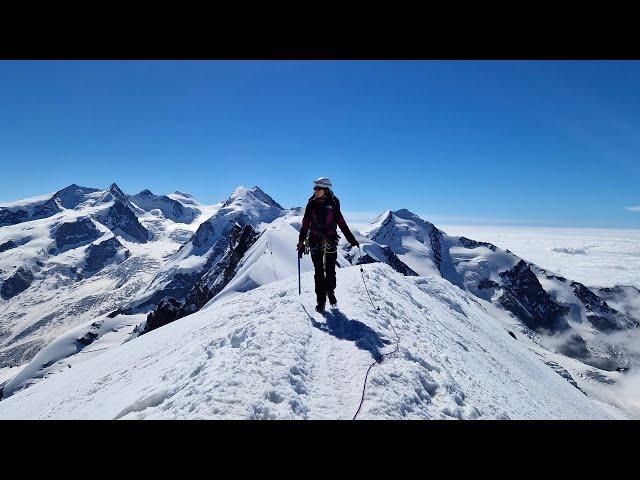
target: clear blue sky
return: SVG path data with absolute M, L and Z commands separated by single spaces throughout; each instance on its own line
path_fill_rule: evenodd
M 624 208 L 640 206 L 640 62 L 516 62 L 452 61 L 300 62 L 128 61 L 22 62 L 0 61 L 0 202 L 52 192 L 71 183 L 102 188 L 115 181 L 130 194 L 147 187 L 157 194 L 184 190 L 209 203 L 225 198 L 237 185 L 260 186 L 284 206 L 304 205 L 313 179 L 321 175 L 332 178 L 345 211 L 362 213 L 407 208 L 441 224 L 453 221 L 483 223 L 520 222 L 543 225 L 640 228 L 640 212 Z

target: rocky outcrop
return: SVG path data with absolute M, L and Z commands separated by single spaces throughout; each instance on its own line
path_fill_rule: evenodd
M 488 248 L 493 251 L 496 251 L 497 247 L 491 243 L 485 242 L 476 241 L 465 237 L 459 237 L 460 243 L 466 248 L 471 248 L 484 247 Z
M 260 235 L 251 224 L 241 225 L 237 222 L 231 229 L 229 236 L 229 243 L 224 254 L 215 264 L 189 291 L 184 299 L 180 300 L 172 297 L 162 299 L 154 311 L 150 312 L 147 316 L 146 322 L 136 329 L 135 335 L 142 335 L 199 310 L 216 295 L 232 280 L 239 262 L 247 251 L 255 242 Z
M 567 370 L 556 362 L 547 360 L 543 362 L 559 375 L 566 380 L 573 386 L 579 390 L 586 395 L 586 393 L 580 388 L 575 380 Z
M 588 288 L 580 283 L 573 281 L 569 283 L 575 294 L 585 307 L 587 318 L 597 329 L 603 332 L 610 332 L 621 329 L 638 327 L 639 323 L 626 315 L 619 312 L 615 309 L 608 305 L 606 301 L 601 298 Z
M 387 263 L 398 272 L 403 274 L 407 276 L 417 276 L 418 274 L 399 259 L 397 255 L 392 251 L 390 247 L 386 246 L 382 249 L 387 258 Z
M 0 253 L 4 252 L 11 249 L 16 248 L 18 245 L 12 240 L 10 240 L 1 244 L 0 245 Z
M 9 225 L 13 225 L 29 221 L 50 217 L 62 211 L 56 200 L 55 195 L 51 198 L 44 202 L 30 205 L 26 205 L 22 207 L 0 207 L 0 227 Z
M 88 218 L 83 218 L 76 221 L 63 223 L 56 227 L 54 235 L 57 251 L 62 252 L 85 245 L 98 239 L 102 234 L 96 227 L 94 223 Z
M 102 214 L 98 217 L 99 221 L 116 233 L 124 234 L 135 241 L 142 243 L 146 243 L 149 239 L 149 231 L 141 225 L 137 217 L 132 209 L 117 197 L 112 206 L 108 208 L 106 212 Z
M 21 266 L 8 278 L 3 282 L 0 288 L 0 295 L 6 300 L 12 298 L 26 290 L 31 284 L 34 278 L 33 273 L 28 268 Z
M 606 301 L 612 307 L 631 318 L 636 322 L 640 323 L 640 289 L 634 286 L 628 285 L 617 285 L 612 287 L 596 288 L 591 288 L 598 296 Z
M 506 309 L 511 312 L 523 322 L 529 328 L 536 331 L 544 330 L 549 331 L 564 330 L 569 327 L 564 316 L 570 309 L 556 303 L 544 289 L 528 263 L 521 259 L 512 269 L 499 273 L 502 280 L 502 293 L 498 299 L 499 303 Z
M 123 252 L 123 258 L 126 259 L 132 254 L 120 243 L 116 237 L 112 237 L 100 243 L 91 245 L 87 248 L 84 272 L 89 273 L 94 273 L 105 267 L 119 252 Z

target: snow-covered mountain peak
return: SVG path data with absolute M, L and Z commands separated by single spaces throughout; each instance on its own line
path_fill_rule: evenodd
M 94 194 L 99 193 L 99 189 L 84 187 L 82 187 L 76 184 L 72 184 L 55 193 L 53 197 L 58 200 L 59 205 L 66 209 L 74 209 L 95 196 Z
M 128 202 L 126 194 L 124 193 L 116 183 L 112 183 L 108 189 L 104 193 L 97 203 L 108 203 L 114 201 L 119 201 L 128 206 Z
M 200 207 L 204 205 L 199 201 L 191 194 L 179 191 L 172 192 L 166 196 L 183 204 L 196 207 Z
M 403 243 L 416 241 L 422 244 L 430 242 L 429 237 L 439 232 L 434 225 L 424 220 L 417 215 L 406 209 L 401 209 L 394 211 L 387 211 L 377 217 L 374 222 L 364 229 L 363 232 L 367 237 L 381 244 L 396 248 L 403 249 Z
M 149 189 L 145 189 L 135 195 L 132 195 L 127 198 L 143 211 L 150 212 L 155 210 L 161 212 L 164 217 L 178 223 L 191 223 L 200 214 L 200 210 L 194 205 L 194 202 L 182 202 L 178 199 L 165 195 L 155 195 Z
M 125 195 L 124 193 L 118 185 L 115 182 L 111 184 L 108 190 L 115 195 L 123 196 Z
M 258 206 L 262 204 L 274 209 L 283 210 L 283 207 L 274 200 L 259 187 L 255 186 L 251 188 L 247 188 L 244 186 L 239 186 L 234 190 L 230 196 L 225 202 L 224 207 L 234 206 L 232 205 L 243 206 L 247 204 L 247 203 Z
M 412 221 L 423 224 L 428 223 L 416 214 L 412 212 L 407 209 L 403 208 L 392 212 L 393 215 L 399 218 Z

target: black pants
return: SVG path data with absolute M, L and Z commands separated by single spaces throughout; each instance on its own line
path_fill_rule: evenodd
M 310 252 L 315 271 L 314 275 L 315 285 L 315 291 L 318 304 L 325 304 L 327 292 L 334 292 L 336 285 L 336 278 L 335 271 L 337 256 L 337 240 L 330 239 L 324 244 L 320 242 L 316 244 L 310 243 Z

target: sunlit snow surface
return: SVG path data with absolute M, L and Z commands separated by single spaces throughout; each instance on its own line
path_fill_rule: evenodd
M 503 249 L 508 249 L 524 259 L 563 276 L 590 286 L 632 285 L 640 289 L 640 230 L 540 228 L 536 227 L 489 226 L 465 225 L 435 225 L 450 235 L 465 236 L 474 240 L 490 242 Z
M 339 269 L 337 294 L 341 309 L 322 316 L 313 311 L 313 272 L 303 274 L 303 295 L 299 298 L 295 276 L 226 298 L 198 312 L 77 365 L 0 402 L 0 418 L 208 419 L 225 418 L 250 419 L 352 419 L 359 405 L 366 372 L 373 359 L 395 350 L 397 333 L 400 349 L 371 370 L 359 418 L 366 419 L 567 419 L 610 418 L 608 412 L 558 375 L 525 345 L 511 338 L 472 296 L 439 277 L 405 277 L 383 263 L 365 265 L 371 296 L 380 308 L 377 312 L 366 297 L 358 266 Z

